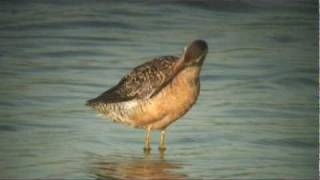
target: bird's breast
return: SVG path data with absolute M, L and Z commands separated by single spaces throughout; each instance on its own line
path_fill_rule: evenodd
M 141 100 L 141 101 L 134 112 L 130 118 L 136 123 L 136 126 L 144 126 L 142 127 L 150 126 L 154 129 L 162 129 L 166 127 L 173 122 L 185 114 L 192 106 L 196 101 L 199 94 L 200 83 L 199 82 L 199 75 L 200 67 L 188 67 L 179 72 L 169 84 L 161 90 L 160 90 L 158 94 L 147 100 Z

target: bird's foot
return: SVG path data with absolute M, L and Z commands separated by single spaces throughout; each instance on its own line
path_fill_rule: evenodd
M 144 152 L 150 152 L 151 151 L 151 147 L 145 147 L 143 148 Z
M 164 152 L 166 149 L 166 147 L 160 147 L 158 148 L 160 152 Z
M 144 147 L 143 150 L 144 150 L 144 154 L 147 158 L 151 153 L 151 148 L 150 147 L 148 148 Z

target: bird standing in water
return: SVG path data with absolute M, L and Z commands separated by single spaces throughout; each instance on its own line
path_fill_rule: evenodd
M 196 101 L 199 94 L 200 86 L 199 76 L 203 62 L 207 54 L 208 50 L 207 43 L 203 40 L 195 40 L 187 45 L 183 53 L 180 57 L 172 56 L 164 56 L 157 58 L 138 66 L 121 79 L 118 84 L 95 98 L 87 101 L 87 105 L 93 107 L 97 112 L 101 113 L 116 122 L 129 125 L 136 128 L 142 128 L 146 129 L 144 145 L 144 151 L 151 151 L 150 142 L 150 135 L 152 130 L 160 130 L 160 139 L 159 150 L 165 150 L 165 131 L 168 126 L 186 113 Z

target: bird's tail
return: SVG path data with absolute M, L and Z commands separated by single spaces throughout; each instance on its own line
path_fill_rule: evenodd
M 88 100 L 86 102 L 87 107 L 88 106 L 94 107 L 97 106 L 99 104 L 99 100 L 98 102 L 97 98 L 92 99 Z

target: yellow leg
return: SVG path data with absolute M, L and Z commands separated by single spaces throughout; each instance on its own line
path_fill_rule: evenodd
M 151 149 L 150 143 L 151 137 L 150 138 L 151 133 L 151 129 L 149 126 L 147 129 L 146 127 L 146 132 L 144 142 L 144 151 L 150 151 Z
M 162 151 L 166 150 L 165 143 L 165 130 L 162 130 L 160 133 L 160 139 L 159 150 Z

